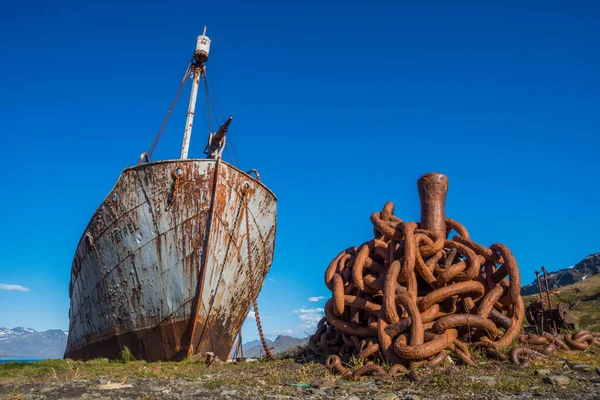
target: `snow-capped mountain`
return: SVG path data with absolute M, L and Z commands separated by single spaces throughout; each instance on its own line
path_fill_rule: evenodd
M 17 327 L 12 329 L 4 328 L 0 328 L 0 358 L 62 358 L 66 347 L 67 337 L 67 332 L 60 330 L 48 330 L 44 332 L 38 332 L 31 328 Z
M 593 275 L 600 273 L 600 253 L 595 253 L 588 256 L 576 264 L 572 266 L 553 272 L 549 272 L 548 281 L 550 289 L 557 289 L 561 287 L 583 281 Z M 537 282 L 535 278 L 531 284 L 523 286 L 521 292 L 522 295 L 538 294 Z

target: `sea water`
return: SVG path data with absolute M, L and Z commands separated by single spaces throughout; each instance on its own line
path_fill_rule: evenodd
M 45 358 L 29 358 L 25 359 L 9 358 L 0 358 L 0 365 L 1 363 L 14 362 L 23 362 L 21 363 L 33 362 L 43 360 L 45 360 Z

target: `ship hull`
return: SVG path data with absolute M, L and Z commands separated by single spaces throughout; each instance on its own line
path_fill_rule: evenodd
M 251 304 L 248 245 L 250 249 L 256 286 L 259 290 L 272 263 L 275 239 L 277 200 L 271 191 L 255 179 L 220 160 L 202 160 L 167 161 L 144 164 L 124 170 L 116 185 L 93 216 L 77 247 L 73 263 L 69 290 L 71 299 L 69 335 L 65 357 L 83 360 L 100 357 L 117 358 L 126 345 L 137 359 L 151 360 L 177 360 L 210 351 L 223 359 L 227 357 Z M 251 231 L 246 231 L 246 217 Z

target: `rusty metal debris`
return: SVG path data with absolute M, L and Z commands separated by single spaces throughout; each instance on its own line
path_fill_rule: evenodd
M 323 349 L 346 357 L 352 355 L 357 358 L 380 357 L 394 365 L 394 374 L 403 367 L 430 366 L 438 364 L 446 357 L 448 351 L 463 363 L 474 364 L 468 347 L 479 343 L 492 352 L 501 352 L 509 348 L 518 335 L 524 318 L 524 305 L 520 293 L 520 275 L 517 262 L 506 245 L 494 244 L 488 248 L 471 240 L 467 229 L 457 221 L 445 217 L 445 204 L 448 182 L 445 175 L 430 172 L 419 179 L 418 187 L 421 203 L 421 223 L 406 222 L 393 215 L 394 205 L 390 202 L 386 203 L 381 211 L 371 214 L 375 238 L 359 246 L 345 249 L 331 262 L 325 273 L 325 283 L 332 292 L 332 297 L 325 305 L 325 316 L 312 340 Z M 448 240 L 452 229 L 459 234 Z
M 540 279 L 539 271 L 535 271 L 539 294 L 539 298 L 533 300 L 526 309 L 525 315 L 528 322 L 538 335 L 544 332 L 550 332 L 555 335 L 562 329 L 567 329 L 574 330 L 575 328 L 570 313 L 570 308 L 565 303 L 561 302 L 557 304 L 556 308 L 552 305 L 551 292 L 548 282 L 548 274 L 544 266 L 542 266 L 543 280 Z

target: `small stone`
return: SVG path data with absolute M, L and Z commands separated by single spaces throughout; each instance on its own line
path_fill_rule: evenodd
M 221 395 L 227 395 L 232 396 L 237 394 L 239 392 L 236 390 L 229 389 L 227 390 L 223 390 L 221 393 Z
M 492 386 L 496 385 L 498 381 L 498 377 L 480 376 L 474 376 L 476 377 L 471 377 L 471 381 L 484 384 L 491 386 Z
M 324 397 L 326 396 L 326 392 L 324 390 L 313 388 L 308 389 L 308 390 L 311 394 L 320 396 Z
M 356 396 L 351 396 L 346 399 L 347 400 L 360 400 L 360 398 Z
M 578 371 L 589 371 L 592 369 L 591 365 L 585 364 L 577 364 L 572 367 L 573 370 Z
M 419 373 L 415 370 L 410 370 L 407 375 L 407 377 L 410 381 L 414 382 L 418 382 L 422 381 L 422 379 Z
M 217 357 L 214 357 L 210 363 L 207 363 L 207 368 L 213 368 L 221 365 L 222 363 L 223 365 L 223 361 L 221 360 Z
M 448 376 L 454 375 L 454 374 L 458 372 L 458 368 L 455 366 L 450 366 L 444 370 L 444 374 Z
M 39 391 L 41 393 L 47 393 L 51 391 L 53 391 L 56 389 L 52 386 L 44 386 L 46 387 L 42 387 Z
M 388 392 L 386 393 L 380 393 L 376 394 L 373 398 L 373 400 L 394 400 L 398 397 L 393 393 Z
M 547 383 L 555 385 L 567 385 L 570 383 L 570 379 L 563 375 L 553 375 L 544 378 L 544 382 Z
M 535 374 L 539 376 L 547 376 L 551 374 L 551 371 L 548 369 L 537 369 L 536 371 L 535 369 Z
M 319 379 L 311 382 L 311 386 L 314 388 L 318 389 L 322 389 L 331 388 L 335 387 L 335 382 L 330 380 L 325 380 Z
M 99 384 L 98 389 L 103 390 L 112 390 L 119 389 L 130 388 L 134 387 L 130 384 L 114 383 L 106 383 L 101 385 L 100 386 Z
M 421 400 L 421 397 L 415 394 L 405 394 L 407 395 L 403 398 L 406 400 Z

